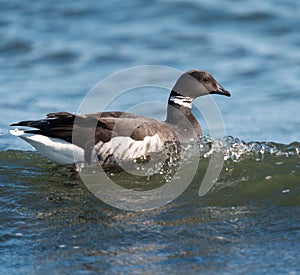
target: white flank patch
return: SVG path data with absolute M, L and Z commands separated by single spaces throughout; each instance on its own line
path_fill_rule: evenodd
M 170 99 L 170 101 L 174 102 L 174 103 L 185 107 L 192 108 L 192 103 L 193 99 L 189 97 L 179 96 L 172 96 Z
M 147 136 L 142 140 L 137 141 L 129 137 L 120 136 L 114 137 L 108 142 L 105 143 L 101 142 L 95 145 L 93 153 L 98 155 L 101 159 L 105 159 L 109 156 L 113 155 L 114 159 L 118 161 L 134 159 L 145 156 L 150 153 L 158 152 L 164 150 L 164 146 L 157 133 L 153 136 Z M 32 134 L 24 133 L 23 130 L 16 129 L 14 130 L 10 130 L 10 133 L 21 138 L 30 144 L 42 154 L 51 160 L 59 164 L 65 165 L 74 163 L 74 153 L 75 155 L 76 162 L 84 162 L 84 149 L 58 138 L 52 138 L 37 134 Z
M 101 142 L 95 145 L 94 150 L 97 155 L 101 157 L 101 159 L 105 159 L 109 156 L 113 155 L 114 159 L 118 161 L 134 159 L 145 156 L 150 153 L 158 152 L 164 150 L 164 146 L 159 137 L 157 133 L 153 136 L 147 136 L 142 140 L 137 141 L 129 137 L 122 136 L 114 137 L 108 142 L 105 143 Z
M 35 134 L 27 134 L 22 130 L 17 129 L 13 130 L 10 130 L 10 133 L 23 139 L 30 144 L 35 148 L 42 154 L 53 161 L 59 164 L 65 165 L 74 163 L 74 153 L 77 161 L 84 161 L 84 151 L 83 149 L 64 140 L 57 138 L 52 138 L 41 135 Z

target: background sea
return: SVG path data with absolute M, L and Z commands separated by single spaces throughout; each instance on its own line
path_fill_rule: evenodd
M 126 1 L 58 1 L 0 0 L 0 7 L 0 211 L 0 274 L 7 274 L 251 274 L 300 274 L 300 159 L 300 118 L 299 114 L 300 86 L 300 2 L 292 0 L 233 1 L 225 0 L 198 1 L 194 0 Z M 184 71 L 192 68 L 209 70 L 221 84 L 231 92 L 232 98 L 214 96 L 223 117 L 228 137 L 227 157 L 216 187 L 204 197 L 197 196 L 201 181 L 201 170 L 187 190 L 176 201 L 155 210 L 142 212 L 127 212 L 110 207 L 94 197 L 70 167 L 61 167 L 44 158 L 23 141 L 8 134 L 9 124 L 22 120 L 43 118 L 48 112 L 61 111 L 76 112 L 88 91 L 100 80 L 120 70 L 147 64 L 173 67 Z M 117 104 L 118 108 L 126 110 L 134 99 L 130 95 Z M 164 114 L 146 104 L 145 111 L 163 119 Z M 203 168 L 210 159 L 202 157 Z M 165 103 L 168 95 L 164 94 L 160 99 Z

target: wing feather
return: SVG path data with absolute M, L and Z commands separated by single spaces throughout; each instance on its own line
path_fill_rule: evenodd
M 96 113 L 84 115 L 76 115 L 66 112 L 59 112 L 55 113 L 49 113 L 45 119 L 39 120 L 22 121 L 11 125 L 12 126 L 23 126 L 38 129 L 36 130 L 26 130 L 25 133 L 32 133 L 44 135 L 49 137 L 60 138 L 71 143 L 75 141 L 75 144 L 85 149 L 86 144 L 93 145 L 101 141 L 104 142 L 108 142 L 112 136 L 129 136 L 135 140 L 143 140 L 147 136 L 152 136 L 159 133 L 162 141 L 173 141 L 177 139 L 175 134 L 166 123 L 133 114 L 120 112 L 110 112 Z

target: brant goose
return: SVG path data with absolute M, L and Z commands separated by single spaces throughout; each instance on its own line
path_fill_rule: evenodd
M 217 82 L 208 72 L 200 70 L 190 70 L 179 77 L 174 86 L 168 99 L 167 116 L 165 121 L 159 121 L 129 113 L 123 112 L 106 112 L 81 115 L 76 115 L 65 112 L 49 113 L 45 119 L 32 121 L 22 121 L 18 123 L 11 124 L 11 126 L 24 126 L 34 128 L 33 130 L 25 130 L 19 129 L 11 130 L 10 133 L 23 139 L 34 147 L 44 155 L 53 161 L 59 164 L 69 164 L 74 163 L 74 154 L 79 162 L 84 162 L 89 163 L 96 159 L 102 164 L 108 164 L 125 160 L 143 158 L 149 156 L 149 154 L 162 151 L 167 143 L 182 142 L 188 142 L 193 140 L 197 140 L 201 137 L 202 133 L 200 126 L 192 112 L 192 101 L 197 97 L 208 94 L 217 94 L 230 96 L 230 93 L 221 86 Z

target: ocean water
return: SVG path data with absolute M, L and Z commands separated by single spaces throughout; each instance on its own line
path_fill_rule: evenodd
M 300 274 L 299 248 L 300 226 L 300 130 L 299 108 L 300 60 L 300 3 L 296 1 L 220 1 L 114 1 L 61 1 L 0 1 L 0 104 L 1 108 L 0 125 L 0 253 L 0 274 L 183 274 L 241 274 L 239 273 Z M 201 157 L 199 169 L 193 181 L 185 192 L 170 204 L 151 211 L 137 212 L 118 210 L 100 201 L 91 194 L 72 167 L 59 166 L 46 159 L 21 140 L 9 134 L 9 124 L 26 119 L 40 119 L 50 112 L 61 111 L 76 112 L 90 89 L 103 78 L 124 69 L 148 64 L 173 67 L 180 70 L 205 69 L 212 73 L 222 86 L 231 92 L 232 98 L 214 96 L 223 118 L 227 137 L 226 160 L 216 185 L 205 197 L 199 197 L 197 193 L 210 157 Z M 144 103 L 143 111 L 156 118 L 164 119 L 164 105 L 154 107 Z M 128 96 L 115 103 L 118 110 L 129 109 L 137 97 Z M 165 92 L 156 96 L 162 103 L 166 102 L 168 94 Z M 210 134 L 204 121 L 199 116 L 205 134 Z M 121 173 L 122 180 L 130 184 L 131 178 Z

